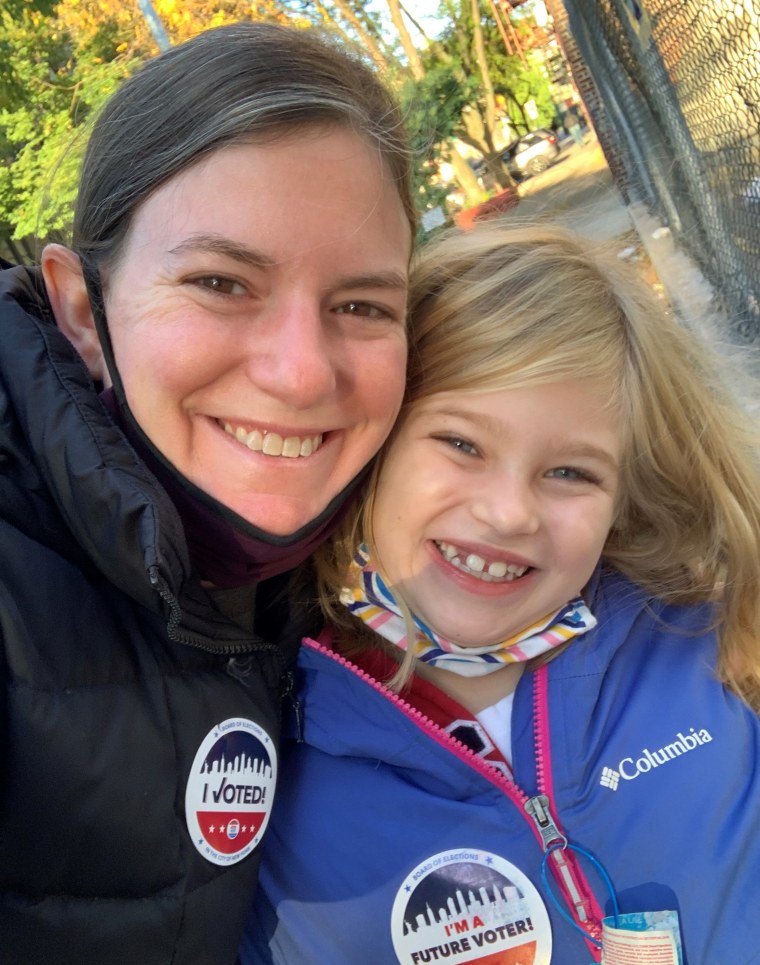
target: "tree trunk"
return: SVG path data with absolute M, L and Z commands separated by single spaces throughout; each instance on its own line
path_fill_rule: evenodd
M 403 14 L 413 25 L 423 38 L 426 44 L 430 44 L 430 39 L 421 24 L 404 4 L 399 2 L 400 9 Z
M 420 80 L 424 75 L 424 69 L 417 50 L 406 27 L 403 17 L 399 0 L 387 0 L 387 4 L 393 24 L 396 29 L 407 59 L 412 77 L 416 80 Z
M 473 206 L 483 201 L 483 190 L 471 167 L 455 148 L 450 148 L 448 159 L 452 166 L 457 182 L 465 193 L 467 207 Z
M 500 159 L 500 152 L 495 147 L 494 141 L 479 110 L 475 107 L 471 106 L 462 111 L 462 118 L 465 130 L 459 134 L 460 140 L 477 150 L 483 156 L 489 176 L 487 180 L 486 187 L 490 189 L 494 187 L 505 188 L 515 183 Z
M 379 69 L 386 72 L 389 66 L 386 58 L 375 39 L 366 29 L 359 19 L 347 0 L 335 0 L 335 4 L 344 20 L 349 23 Z
M 345 42 L 350 45 L 354 42 L 348 34 L 319 0 L 314 0 L 314 7 L 316 11 L 325 23 L 329 23 L 332 27 Z
M 479 0 L 471 0 L 471 11 L 473 22 L 473 43 L 476 60 L 480 72 L 486 105 L 485 126 L 489 140 L 493 145 L 493 132 L 495 127 L 497 112 L 493 85 L 487 63 L 484 39 L 481 22 L 481 12 Z

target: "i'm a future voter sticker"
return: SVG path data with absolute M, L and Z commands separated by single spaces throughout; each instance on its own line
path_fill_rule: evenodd
M 399 889 L 392 911 L 392 935 L 395 952 L 401 965 L 422 965 L 445 958 L 449 965 L 476 963 L 480 965 L 549 965 L 552 945 L 550 921 L 544 902 L 532 882 L 515 866 L 500 856 L 477 849 L 462 849 L 442 852 L 431 856 L 413 869 Z

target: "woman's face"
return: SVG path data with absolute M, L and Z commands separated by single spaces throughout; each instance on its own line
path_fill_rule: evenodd
M 190 481 L 251 523 L 275 535 L 289 535 L 316 517 L 373 456 L 390 430 L 403 396 L 406 355 L 405 315 L 410 229 L 398 193 L 374 152 L 353 132 L 333 128 L 301 132 L 272 143 L 225 147 L 160 186 L 137 210 L 120 258 L 107 282 L 106 307 L 115 358 L 132 414 L 155 447 Z

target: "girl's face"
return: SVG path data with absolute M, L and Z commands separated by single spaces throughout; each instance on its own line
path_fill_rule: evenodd
M 308 130 L 274 143 L 226 146 L 159 187 L 138 209 L 106 292 L 106 306 L 116 363 L 132 413 L 153 444 L 189 480 L 254 525 L 276 535 L 290 535 L 317 516 L 373 456 L 389 433 L 402 399 L 406 357 L 405 312 L 410 230 L 398 193 L 376 155 L 357 135 L 343 129 Z
M 598 562 L 615 513 L 622 444 L 619 419 L 609 407 L 610 387 L 599 383 L 572 380 L 543 385 L 481 393 L 452 392 L 435 395 L 414 405 L 388 450 L 378 482 L 371 521 L 377 559 L 388 580 L 399 590 L 412 611 L 444 637 L 462 646 L 482 646 L 501 642 L 562 607 L 584 587 Z

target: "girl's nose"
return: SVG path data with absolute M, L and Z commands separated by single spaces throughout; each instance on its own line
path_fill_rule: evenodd
M 537 532 L 540 526 L 540 516 L 538 499 L 529 481 L 517 478 L 513 475 L 498 474 L 474 491 L 471 502 L 471 510 L 474 517 L 500 535 L 531 535 Z
M 273 312 L 266 325 L 257 327 L 258 331 L 250 333 L 248 369 L 250 379 L 261 390 L 297 410 L 307 409 L 323 402 L 336 392 L 339 378 L 337 348 L 325 323 L 318 305 L 306 304 L 303 299 L 292 299 L 282 312 Z

